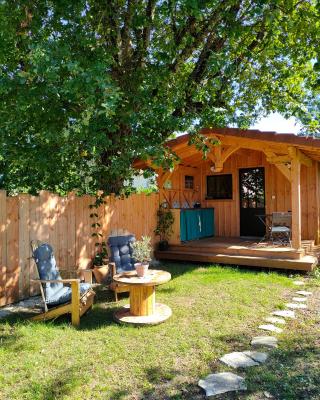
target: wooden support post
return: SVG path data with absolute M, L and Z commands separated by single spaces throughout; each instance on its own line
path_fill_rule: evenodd
M 71 309 L 71 313 L 72 325 L 76 327 L 80 325 L 80 281 L 78 280 L 73 280 L 71 283 L 72 296 Z
M 292 244 L 293 248 L 297 249 L 301 249 L 301 202 L 300 183 L 301 167 L 301 163 L 298 157 L 293 157 L 291 164 L 291 185 L 292 207 Z

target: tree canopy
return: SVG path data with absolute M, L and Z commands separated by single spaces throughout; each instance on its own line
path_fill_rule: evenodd
M 62 193 L 75 189 L 88 193 L 100 190 L 119 193 L 129 182 L 135 171 L 131 167 L 133 159 L 151 157 L 160 165 L 170 166 L 172 158 L 162 144 L 175 132 L 184 131 L 195 133 L 199 127 L 220 126 L 248 127 L 257 117 L 276 110 L 286 116 L 295 115 L 304 121 L 310 131 L 319 130 L 314 99 L 319 83 L 317 55 L 319 51 L 319 7 L 314 0 L 111 0 L 107 1 L 95 0 L 1 0 L 0 5 L 0 133 L 0 185 L 11 192 L 17 190 L 31 192 L 46 189 Z

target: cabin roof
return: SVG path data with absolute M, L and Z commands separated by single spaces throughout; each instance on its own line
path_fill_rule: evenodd
M 290 145 L 305 146 L 313 148 L 320 148 L 320 139 L 309 136 L 298 136 L 292 133 L 279 133 L 272 131 L 263 131 L 250 129 L 228 128 L 202 128 L 200 133 L 207 136 L 228 136 L 241 138 L 258 140 L 263 141 L 267 141 L 285 144 Z M 166 142 L 169 147 L 174 148 L 178 144 L 188 142 L 189 134 L 185 134 L 173 139 Z
M 308 157 L 316 161 L 320 161 L 320 138 L 298 136 L 292 133 L 279 133 L 267 131 L 253 130 L 245 130 L 237 128 L 204 128 L 199 133 L 210 138 L 216 138 L 221 142 L 222 146 L 236 145 L 240 148 L 261 151 L 270 150 L 279 155 L 284 155 L 288 154 L 288 147 L 295 147 Z M 196 147 L 188 144 L 189 138 L 189 134 L 185 134 L 166 142 L 165 146 L 171 148 L 173 152 L 177 154 L 184 163 L 188 163 L 194 165 L 198 163 L 203 159 L 202 154 Z M 145 168 L 150 166 L 150 162 L 145 162 L 141 160 L 137 160 L 134 164 L 136 168 Z

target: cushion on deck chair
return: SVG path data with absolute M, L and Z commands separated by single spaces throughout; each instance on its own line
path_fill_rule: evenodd
M 46 303 L 49 307 L 52 306 L 56 306 L 62 304 L 67 303 L 71 301 L 72 293 L 71 287 L 69 286 L 63 286 L 63 288 L 62 288 L 46 299 Z M 80 283 L 80 295 L 82 295 L 86 292 L 92 287 L 89 283 Z
M 108 242 L 110 249 L 111 256 L 110 257 L 110 261 L 115 263 L 116 267 L 116 272 L 119 273 L 127 271 L 131 271 L 134 270 L 134 265 L 135 261 L 132 256 L 133 251 L 132 247 L 132 243 L 135 242 L 135 235 L 126 235 L 124 236 L 115 236 L 109 237 Z
M 52 247 L 46 243 L 42 243 L 33 253 L 33 257 L 37 266 L 38 271 L 40 280 L 62 280 L 61 276 L 56 264 L 56 261 L 54 256 Z M 71 287 L 61 283 L 46 282 L 44 285 L 45 298 L 48 305 L 57 305 L 65 303 L 71 300 Z M 81 294 L 85 293 L 91 287 L 90 284 L 86 284 L 82 283 L 80 286 L 80 290 Z
M 290 232 L 290 228 L 289 228 L 285 226 L 274 226 L 276 227 L 272 227 L 271 231 L 274 233 L 288 233 Z

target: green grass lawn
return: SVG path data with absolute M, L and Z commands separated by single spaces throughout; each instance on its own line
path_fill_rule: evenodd
M 62 318 L 54 322 L 40 323 L 0 321 L 0 399 L 38 400 L 63 399 L 171 399 L 204 399 L 203 393 L 197 386 L 198 379 L 212 372 L 228 370 L 216 360 L 226 352 L 249 349 L 250 338 L 259 333 L 257 328 L 263 317 L 275 308 L 282 308 L 296 288 L 287 274 L 224 267 L 177 264 L 165 264 L 161 268 L 172 272 L 172 281 L 157 288 L 157 300 L 172 307 L 173 316 L 162 325 L 146 327 L 121 326 L 112 321 L 112 315 L 117 306 L 128 303 L 128 299 L 124 296 L 118 305 L 112 302 L 112 295 L 105 290 L 99 291 L 94 309 L 81 319 L 81 329 L 74 329 L 66 319 Z M 243 398 L 258 399 L 256 392 L 266 390 L 274 394 L 281 394 L 279 399 L 320 399 L 320 390 L 318 386 L 317 398 L 312 395 L 319 374 L 306 372 L 310 365 L 304 365 L 306 352 L 313 367 L 320 368 L 319 356 L 313 338 L 319 333 L 314 316 L 311 312 L 300 325 L 295 322 L 296 330 L 287 328 L 279 350 L 275 351 L 266 365 L 246 372 L 249 390 L 245 397 L 240 394 L 229 398 Z M 294 397 L 302 387 L 306 388 L 303 393 L 309 393 L 309 397 Z M 289 372 L 293 366 L 302 373 L 291 376 Z

